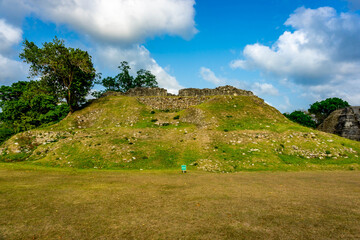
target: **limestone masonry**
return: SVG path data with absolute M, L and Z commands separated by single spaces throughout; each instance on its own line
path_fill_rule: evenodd
M 153 109 L 162 110 L 181 110 L 189 108 L 191 106 L 198 105 L 206 101 L 212 96 L 218 96 L 216 95 L 225 96 L 255 96 L 251 91 L 242 90 L 228 85 L 227 86 L 223 86 L 212 89 L 205 88 L 205 89 L 190 88 L 184 89 L 179 90 L 179 94 L 175 95 L 167 92 L 167 90 L 162 88 L 145 88 L 139 87 L 130 89 L 126 93 L 116 92 L 107 92 L 102 96 L 116 96 L 120 95 L 137 97 L 137 100 L 142 103 L 149 106 Z
M 253 93 L 250 91 L 243 90 L 227 85 L 228 86 L 224 86 L 218 87 L 214 89 L 206 89 L 208 88 L 202 89 L 191 88 L 183 89 L 179 90 L 179 96 L 208 96 L 223 95 L 242 96 L 253 96 Z
M 238 89 L 232 86 L 226 85 L 212 89 L 204 88 L 206 89 L 188 88 L 179 90 L 179 94 L 177 96 L 187 96 L 185 97 L 192 96 L 190 97 L 199 96 L 214 96 L 219 95 L 242 96 L 255 96 L 251 91 L 249 91 Z M 135 96 L 176 96 L 176 95 L 167 92 L 167 90 L 163 88 L 149 88 L 137 87 L 129 90 L 125 93 L 117 92 L 107 92 L 102 96 L 114 96 L 118 95 Z
M 137 97 L 137 100 L 142 103 L 151 107 L 152 109 L 157 110 L 180 110 L 187 109 L 191 106 L 199 105 L 209 99 L 209 97 L 207 96 L 185 97 L 174 96 L 172 97 Z
M 360 107 L 358 106 L 356 107 L 349 107 L 337 110 L 331 113 L 318 128 L 318 130 L 339 135 L 340 136 L 354 140 L 360 141 Z

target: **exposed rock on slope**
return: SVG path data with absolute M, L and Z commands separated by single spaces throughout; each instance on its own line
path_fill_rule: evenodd
M 268 105 L 261 99 L 245 91 L 234 88 L 227 86 L 218 88 L 213 91 L 201 90 L 193 92 L 196 96 L 164 96 L 165 92 L 160 89 L 136 89 L 132 92 L 136 96 L 130 96 L 126 94 L 110 95 L 95 100 L 85 108 L 73 113 L 57 124 L 43 128 L 17 134 L 0 146 L 0 162 L 25 161 L 39 165 L 80 168 L 141 169 L 161 169 L 178 168 L 183 164 L 190 165 L 190 169 L 195 168 L 208 171 L 227 172 L 246 170 L 335 169 L 360 169 L 360 143 L 301 126 L 290 121 L 274 108 Z M 216 93 L 220 95 L 213 96 L 208 94 Z
M 348 107 L 343 109 L 339 109 L 331 113 L 318 128 L 319 130 L 330 133 L 336 134 L 343 137 L 353 140 L 360 141 L 360 106 L 356 107 Z
M 221 95 L 240 96 L 254 96 L 252 92 L 240 89 L 227 85 L 225 86 L 218 87 L 214 89 L 206 89 L 208 88 L 203 89 L 191 88 L 183 89 L 179 90 L 179 96 L 217 96 Z

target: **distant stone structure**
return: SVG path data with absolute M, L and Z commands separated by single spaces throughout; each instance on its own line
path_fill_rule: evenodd
M 168 94 L 166 89 L 162 88 L 149 88 L 141 87 L 137 87 L 135 88 L 129 89 L 125 94 L 125 95 L 130 96 L 167 96 Z
M 175 110 L 179 111 L 180 110 L 187 109 L 191 106 L 199 105 L 209 99 L 210 97 L 205 96 L 189 97 L 170 96 L 168 97 L 137 97 L 137 100 L 142 103 L 151 107 L 152 109 L 157 110 Z
M 223 86 L 212 89 L 204 88 L 206 89 L 188 88 L 179 90 L 179 95 L 168 93 L 166 89 L 162 88 L 152 88 L 138 87 L 130 89 L 125 93 L 111 91 L 103 93 L 102 97 L 109 96 L 128 96 L 137 97 L 137 100 L 142 103 L 149 106 L 153 109 L 160 110 L 181 110 L 189 108 L 191 106 L 198 105 L 208 100 L 213 96 L 256 96 L 250 91 L 242 90 L 228 85 L 227 86 Z
M 318 128 L 318 130 L 339 135 L 346 138 L 358 141 L 360 141 L 360 106 L 355 107 L 349 107 L 341 109 L 336 110 L 330 114 Z
M 209 89 L 207 88 L 203 89 L 191 88 L 183 89 L 179 90 L 179 92 L 178 96 L 211 96 L 222 95 L 241 96 L 253 96 L 253 92 L 249 91 L 238 89 L 232 86 L 227 85 L 225 86 L 218 87 L 214 89 Z
M 168 93 L 166 89 L 162 88 L 154 88 L 138 87 L 130 89 L 125 93 L 110 91 L 103 94 L 102 96 L 118 96 L 122 95 L 129 96 L 134 96 L 138 97 L 145 96 L 177 96 L 184 97 L 207 96 L 215 96 L 219 95 L 236 96 L 255 96 L 251 91 L 241 90 L 243 89 L 238 89 L 232 86 L 227 85 L 225 86 L 221 86 L 214 89 L 210 89 L 206 88 L 204 89 L 192 88 L 188 88 L 179 90 L 179 95 Z
M 167 90 L 163 88 L 149 88 L 141 87 L 138 87 L 130 89 L 125 93 L 114 91 L 109 91 L 102 94 L 102 97 L 111 96 L 166 96 L 173 95 L 168 93 L 167 94 Z

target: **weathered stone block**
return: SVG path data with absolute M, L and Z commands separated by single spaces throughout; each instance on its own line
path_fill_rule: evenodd
M 209 89 L 207 88 L 203 89 L 191 88 L 183 89 L 179 90 L 179 96 L 212 96 L 221 95 L 240 96 L 253 96 L 253 94 L 251 91 L 241 90 L 243 89 L 238 89 L 232 86 L 227 85 L 225 86 L 218 87 L 214 89 Z
M 132 96 L 167 96 L 167 90 L 163 88 L 154 88 L 136 87 L 138 88 L 133 88 L 128 90 L 125 94 L 125 95 Z
M 335 134 L 350 139 L 360 141 L 360 106 L 355 107 L 349 107 L 337 110 L 331 113 L 318 128 L 318 130 Z

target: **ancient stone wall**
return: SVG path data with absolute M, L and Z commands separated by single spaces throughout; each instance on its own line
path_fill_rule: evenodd
M 149 106 L 153 109 L 160 110 L 181 110 L 189 108 L 191 106 L 199 105 L 209 99 L 210 98 L 205 96 L 191 97 L 186 97 L 171 96 L 167 97 L 138 97 L 137 100 L 142 103 Z
M 162 88 L 151 88 L 137 87 L 135 88 L 129 89 L 125 94 L 125 95 L 130 96 L 167 96 L 167 90 Z
M 360 107 L 346 107 L 348 108 L 339 109 L 331 113 L 318 128 L 318 130 L 331 133 L 336 134 L 340 136 L 354 140 L 360 141 Z
M 214 89 L 202 89 L 190 88 L 179 90 L 179 94 L 175 95 L 167 92 L 167 90 L 162 88 L 147 88 L 139 87 L 128 90 L 126 93 L 116 92 L 107 92 L 102 95 L 104 96 L 122 96 L 120 95 L 137 97 L 137 100 L 142 103 L 149 106 L 153 109 L 162 110 L 181 110 L 189 108 L 191 106 L 198 105 L 208 100 L 210 96 L 224 95 L 231 96 L 254 96 L 252 92 L 235 88 L 236 87 L 226 86 L 218 87 Z
M 114 96 L 121 96 L 125 94 L 121 92 L 112 91 L 108 91 L 106 92 L 101 95 L 101 97 Z
M 205 89 L 190 88 L 184 89 L 179 90 L 179 96 L 209 96 L 222 95 L 241 96 L 253 96 L 253 93 L 250 91 L 243 90 L 227 85 L 228 86 L 223 86 L 212 89 L 205 88 Z
M 179 94 L 177 96 L 187 97 L 190 96 L 192 97 L 197 96 L 214 96 L 218 95 L 241 96 L 255 96 L 251 91 L 241 90 L 243 89 L 238 89 L 232 86 L 226 85 L 212 89 L 204 88 L 206 89 L 188 88 L 179 90 Z M 132 96 L 176 96 L 175 94 L 167 93 L 167 90 L 162 88 L 152 88 L 138 87 L 130 89 L 125 93 L 117 92 L 110 91 L 103 94 L 103 96 L 117 96 L 121 95 Z

